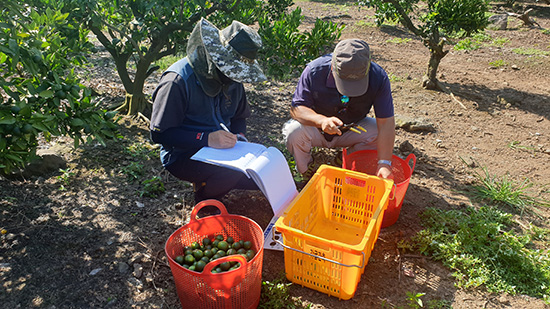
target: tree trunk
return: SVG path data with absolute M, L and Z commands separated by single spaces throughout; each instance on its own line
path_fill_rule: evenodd
M 431 53 L 428 65 L 428 68 L 424 77 L 423 78 L 422 85 L 425 89 L 434 90 L 442 90 L 438 88 L 437 71 L 442 57 L 441 57 L 436 53 Z
M 437 72 L 441 59 L 449 52 L 444 50 L 445 39 L 440 39 L 438 31 L 434 30 L 431 36 L 426 40 L 426 44 L 429 48 L 430 52 L 430 58 L 428 64 L 428 68 L 426 74 L 423 78 L 422 86 L 426 89 L 433 90 L 442 90 L 439 85 L 440 84 L 437 79 Z

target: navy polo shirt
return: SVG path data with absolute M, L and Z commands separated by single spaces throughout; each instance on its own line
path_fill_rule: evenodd
M 373 106 L 376 118 L 388 118 L 394 116 L 394 109 L 390 83 L 389 79 L 385 71 L 375 62 L 371 62 L 371 66 L 369 72 L 369 84 L 367 92 L 363 95 L 358 97 L 351 97 L 348 102 L 342 101 L 342 96 L 337 90 L 331 70 L 331 59 L 332 55 L 329 54 L 318 58 L 309 63 L 304 70 L 298 82 L 292 101 L 292 106 L 306 106 L 318 113 L 329 117 L 336 116 L 346 124 L 357 122 L 365 117 Z

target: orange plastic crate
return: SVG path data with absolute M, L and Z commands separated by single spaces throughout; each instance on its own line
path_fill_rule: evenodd
M 275 225 L 276 231 L 282 233 L 284 250 L 285 270 L 288 280 L 306 287 L 343 299 L 350 299 L 355 293 L 357 286 L 378 236 L 381 226 L 384 211 L 388 204 L 388 198 L 392 189 L 393 181 L 362 173 L 326 165 L 322 165 L 296 198 L 291 203 Z

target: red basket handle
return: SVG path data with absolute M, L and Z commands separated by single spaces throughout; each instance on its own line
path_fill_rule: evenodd
M 196 221 L 198 221 L 197 220 L 196 216 L 200 209 L 207 206 L 212 206 L 217 207 L 220 211 L 222 216 L 223 215 L 228 215 L 228 213 L 226 207 L 220 201 L 213 199 L 207 199 L 209 200 L 204 200 L 198 203 L 193 209 L 191 214 L 190 223 Z
M 416 163 L 416 156 L 412 153 L 410 153 L 405 160 L 408 166 L 410 167 L 411 167 L 411 174 L 412 176 L 412 173 L 414 170 Z M 411 159 L 413 162 L 412 168 L 410 164 Z
M 234 287 L 238 285 L 246 276 L 246 272 L 248 267 L 248 263 L 245 257 L 239 254 L 236 254 L 223 257 L 210 262 L 205 266 L 201 274 L 203 278 L 207 281 L 208 285 L 214 289 L 225 290 L 229 290 Z M 218 274 L 214 274 L 210 272 L 220 264 L 224 262 L 230 262 L 233 261 L 240 262 L 241 266 L 240 267 L 231 271 L 226 272 Z M 218 278 L 215 276 L 224 276 Z M 208 280 L 207 278 L 211 278 L 213 280 Z

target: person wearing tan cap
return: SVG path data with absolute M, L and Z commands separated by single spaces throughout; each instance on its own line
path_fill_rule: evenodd
M 297 169 L 303 176 L 306 182 L 315 172 L 315 166 L 311 153 L 311 147 L 338 148 L 347 148 L 348 154 L 359 150 L 376 149 L 378 154 L 377 176 L 384 178 L 392 178 L 391 163 L 395 138 L 395 130 L 394 109 L 389 78 L 384 70 L 377 64 L 371 60 L 369 45 L 361 39 L 347 39 L 339 42 L 332 53 L 315 59 L 306 66 L 299 80 L 292 100 L 290 114 L 292 119 L 283 126 L 283 133 L 287 148 L 294 157 Z M 374 111 L 375 119 L 367 116 L 372 107 Z

